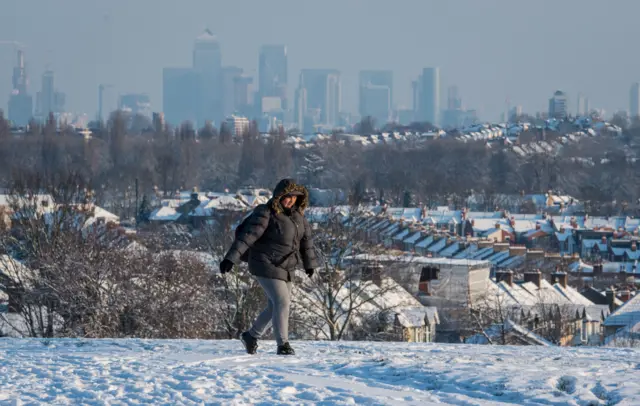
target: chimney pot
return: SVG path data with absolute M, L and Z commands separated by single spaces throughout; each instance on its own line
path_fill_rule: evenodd
M 553 284 L 557 283 L 564 287 L 565 288 L 567 288 L 568 284 L 568 276 L 565 272 L 560 271 L 556 272 L 555 272 L 551 275 L 552 279 L 551 283 Z
M 524 281 L 525 283 L 530 282 L 534 283 L 538 288 L 540 288 L 542 275 L 540 271 L 538 270 L 534 270 L 532 271 L 528 271 L 524 273 Z
M 497 271 L 496 274 L 496 282 L 500 282 L 505 281 L 509 286 L 513 286 L 513 279 L 514 281 L 513 272 L 510 270 L 507 270 L 503 271 Z
M 625 289 L 625 290 L 620 291 L 619 296 L 620 300 L 625 303 L 631 299 L 631 293 L 629 290 Z
M 615 289 L 611 288 L 606 290 L 606 297 L 610 312 L 612 312 L 616 309 L 615 300 Z

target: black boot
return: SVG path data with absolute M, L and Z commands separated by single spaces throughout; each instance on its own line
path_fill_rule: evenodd
M 240 335 L 240 339 L 244 345 L 246 350 L 248 354 L 256 354 L 258 347 L 258 340 L 255 338 L 247 331 L 248 332 L 244 332 Z
M 288 342 L 286 342 L 282 345 L 278 346 L 277 351 L 277 355 L 295 355 L 295 352 Z

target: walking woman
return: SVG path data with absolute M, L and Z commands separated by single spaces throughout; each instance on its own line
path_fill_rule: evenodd
M 221 274 L 231 271 L 234 264 L 238 264 L 246 253 L 250 273 L 255 277 L 263 289 L 268 300 L 267 306 L 254 322 L 250 330 L 242 333 L 240 338 L 249 354 L 256 354 L 258 342 L 271 324 L 277 344 L 277 355 L 291 355 L 295 354 L 288 341 L 288 323 L 291 301 L 292 275 L 296 267 L 301 266 L 309 277 L 313 276 L 314 270 L 318 265 L 310 226 L 303 214 L 309 202 L 308 190 L 303 186 L 295 183 L 294 179 L 283 179 L 275 187 L 272 198 L 265 204 L 257 206 L 236 235 L 235 240 L 220 265 Z

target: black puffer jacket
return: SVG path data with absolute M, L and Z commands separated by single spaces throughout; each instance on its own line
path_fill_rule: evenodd
M 224 258 L 238 265 L 243 253 L 249 249 L 248 262 L 250 272 L 256 276 L 287 281 L 292 281 L 292 272 L 299 264 L 304 270 L 318 268 L 318 262 L 314 247 L 310 225 L 304 216 L 304 211 L 308 204 L 308 192 L 304 186 L 296 184 L 293 179 L 282 179 L 274 189 L 273 196 L 267 204 L 257 206 L 252 213 L 248 223 L 235 240 Z M 298 198 L 294 207 L 290 211 L 283 208 L 279 201 L 288 194 L 297 194 Z

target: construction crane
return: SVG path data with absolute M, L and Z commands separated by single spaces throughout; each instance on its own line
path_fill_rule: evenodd
M 0 46 L 4 45 L 8 45 L 13 46 L 17 54 L 17 61 L 16 65 L 13 69 L 13 75 L 12 79 L 13 89 L 14 92 L 25 93 L 27 92 L 28 80 L 25 67 L 24 52 L 25 45 L 21 42 L 10 40 L 0 40 Z
M 12 46 L 17 50 L 22 50 L 27 47 L 22 43 L 18 41 L 8 40 L 0 40 L 0 45 L 8 45 Z

